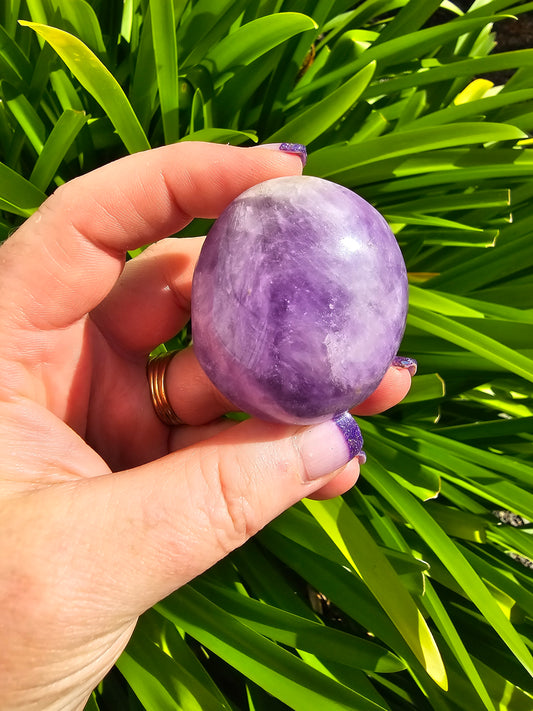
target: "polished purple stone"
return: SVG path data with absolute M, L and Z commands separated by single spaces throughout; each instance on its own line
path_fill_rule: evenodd
M 407 307 L 407 276 L 401 251 L 384 218 L 361 197 L 344 187 L 314 176 L 276 178 L 250 188 L 233 201 L 216 221 L 206 239 L 194 274 L 192 296 L 192 323 L 193 343 L 199 362 L 215 386 L 241 410 L 267 420 L 306 424 L 322 421 L 363 401 L 378 385 L 397 352 L 404 332 Z

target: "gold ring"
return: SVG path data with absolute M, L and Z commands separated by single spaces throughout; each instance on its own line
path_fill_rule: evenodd
M 147 375 L 149 383 L 151 397 L 154 409 L 157 416 L 163 424 L 172 426 L 185 424 L 177 415 L 169 401 L 166 393 L 165 382 L 167 369 L 173 357 L 176 355 L 177 351 L 172 351 L 150 358 L 147 364 Z

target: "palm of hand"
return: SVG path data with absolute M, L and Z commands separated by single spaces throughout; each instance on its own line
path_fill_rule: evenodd
M 70 184 L 53 196 L 1 249 L 3 277 L 0 299 L 0 528 L 3 553 L 0 557 L 0 627 L 3 631 L 0 666 L 8 683 L 0 684 L 1 708 L 48 709 L 82 708 L 87 696 L 123 650 L 141 612 L 203 571 L 296 501 L 319 490 L 327 497 L 353 486 L 359 467 L 354 461 L 340 475 L 311 484 L 300 479 L 301 463 L 295 443 L 299 428 L 248 421 L 231 429 L 215 419 L 230 406 L 206 381 L 190 350 L 172 361 L 167 387 L 180 405 L 179 414 L 191 427 L 167 428 L 155 417 L 145 372 L 147 353 L 170 337 L 188 321 L 191 276 L 202 240 L 163 240 L 124 267 L 126 251 L 174 233 L 190 220 L 189 215 L 215 217 L 232 198 L 256 182 L 301 170 L 300 159 L 270 151 L 186 143 L 131 157 Z M 408 389 L 409 374 L 395 372 L 363 412 L 378 411 L 398 402 Z M 280 486 L 270 486 L 275 476 Z

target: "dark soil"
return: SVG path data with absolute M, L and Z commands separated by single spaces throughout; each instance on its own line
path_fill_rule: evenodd
M 494 28 L 497 44 L 492 53 L 498 53 L 533 48 L 533 10 L 518 15 L 516 19 L 508 19 L 495 23 Z M 447 10 L 439 9 L 431 18 L 427 25 L 435 25 L 449 21 L 455 16 Z M 496 84 L 502 84 L 509 79 L 514 71 L 504 71 L 494 73 L 487 77 Z M 474 0 L 455 0 L 456 5 L 463 11 L 468 11 Z

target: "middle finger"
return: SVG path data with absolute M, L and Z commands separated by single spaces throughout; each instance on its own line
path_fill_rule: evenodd
M 112 345 L 134 355 L 146 354 L 160 344 L 169 340 L 189 321 L 192 278 L 204 237 L 172 238 L 164 239 L 148 247 L 142 254 L 126 263 L 123 271 L 112 290 L 104 300 L 91 314 L 92 319 Z

